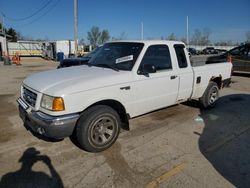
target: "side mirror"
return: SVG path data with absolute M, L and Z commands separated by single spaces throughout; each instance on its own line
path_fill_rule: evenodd
M 152 64 L 146 64 L 142 65 L 138 71 L 139 76 L 140 75 L 144 75 L 148 77 L 150 73 L 156 73 L 156 69 L 154 65 Z

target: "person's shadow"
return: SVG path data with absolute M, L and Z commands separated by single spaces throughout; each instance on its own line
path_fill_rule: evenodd
M 19 160 L 22 164 L 22 168 L 17 171 L 8 173 L 1 177 L 0 178 L 0 188 L 12 188 L 10 187 L 17 188 L 15 187 L 22 188 L 30 188 L 43 187 L 41 188 L 47 187 L 60 188 L 64 187 L 61 179 L 59 175 L 54 168 L 49 157 L 45 155 L 40 155 L 39 151 L 32 147 L 27 149 Z M 43 172 L 32 171 L 32 167 L 35 163 L 40 161 L 43 162 L 49 168 L 51 176 L 50 176 Z

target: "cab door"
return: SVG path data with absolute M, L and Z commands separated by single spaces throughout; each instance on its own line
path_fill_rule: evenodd
M 137 115 L 143 114 L 148 112 L 168 106 L 175 104 L 176 102 L 178 92 L 179 82 L 178 76 L 176 74 L 176 70 L 173 68 L 169 48 L 167 45 L 150 45 L 147 49 L 139 67 L 137 74 L 138 73 L 135 85 L 135 104 L 137 111 Z
M 176 58 L 176 60 L 178 65 L 177 72 L 178 70 L 177 76 L 178 74 L 179 84 L 178 93 L 177 102 L 181 102 L 186 100 L 190 98 L 192 93 L 193 87 L 193 83 L 194 81 L 193 76 L 193 72 L 192 68 L 188 62 L 188 58 L 187 60 L 188 55 L 183 44 L 175 44 L 174 47 Z

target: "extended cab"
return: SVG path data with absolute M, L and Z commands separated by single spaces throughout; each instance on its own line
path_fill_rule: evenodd
M 51 70 L 34 74 L 24 80 L 21 89 L 21 96 L 18 100 L 20 116 L 28 127 L 33 131 L 47 137 L 58 138 L 62 138 L 70 136 L 74 133 L 79 143 L 83 149 L 92 152 L 97 152 L 105 150 L 113 144 L 117 138 L 121 128 L 129 130 L 129 119 L 159 109 L 189 100 L 198 99 L 204 108 L 213 107 L 219 97 L 219 90 L 230 83 L 231 72 L 232 64 L 227 62 L 223 63 L 205 65 L 196 67 L 192 67 L 184 43 L 175 41 L 123 41 L 106 43 L 90 61 L 85 65 L 78 67 L 70 67 L 66 69 Z

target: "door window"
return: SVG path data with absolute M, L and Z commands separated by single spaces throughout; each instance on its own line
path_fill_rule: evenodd
M 185 47 L 186 46 L 182 45 L 177 44 L 179 45 L 174 45 L 175 50 L 178 62 L 179 69 L 180 68 L 186 68 L 187 66 L 187 61 L 184 49 Z
M 151 45 L 153 46 L 149 46 L 142 60 L 139 70 L 141 70 L 142 66 L 147 64 L 152 65 L 155 67 L 156 71 L 171 69 L 172 69 L 172 65 L 171 60 L 169 49 L 167 45 Z

